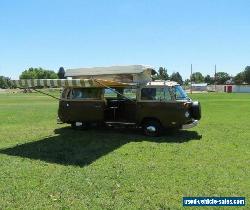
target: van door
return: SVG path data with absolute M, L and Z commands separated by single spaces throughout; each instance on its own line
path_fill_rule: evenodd
M 136 109 L 137 105 L 136 98 L 137 88 L 133 87 L 126 87 L 128 88 L 124 88 L 123 93 L 123 101 L 120 101 L 123 103 L 120 103 L 120 114 L 121 120 L 122 118 L 124 122 L 132 123 L 136 123 Z
M 102 97 L 103 92 L 102 89 L 98 88 L 73 88 L 72 91 L 71 95 L 71 99 L 69 102 L 70 118 L 71 122 L 102 122 L 104 118 L 104 113 L 105 103 Z
M 140 91 L 139 97 L 140 97 L 137 103 L 137 119 L 138 123 L 142 122 L 145 119 L 155 119 L 160 121 L 163 126 L 167 127 L 177 123 L 178 117 L 178 112 L 176 104 L 171 95 L 168 89 L 168 87 L 154 87 L 151 86 L 143 88 Z
M 70 105 L 69 107 L 70 101 L 71 89 L 67 88 L 64 88 L 59 103 L 58 116 L 61 121 L 65 123 L 69 123 L 70 121 Z
M 126 123 L 135 123 L 136 121 L 136 93 L 137 89 L 133 88 L 117 88 L 112 90 L 108 89 L 105 89 L 105 92 L 104 97 L 107 102 L 107 106 L 105 110 L 105 117 L 104 117 L 106 122 L 117 123 L 121 123 L 119 124 Z M 119 94 L 116 93 L 119 92 Z

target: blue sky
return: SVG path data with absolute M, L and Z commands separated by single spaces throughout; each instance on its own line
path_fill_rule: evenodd
M 179 71 L 186 79 L 189 75 L 191 62 L 195 71 L 200 71 L 204 74 L 213 74 L 215 63 L 219 71 L 226 71 L 233 75 L 242 70 L 246 65 L 250 65 L 250 0 L 244 0 L 145 0 L 86 0 L 0 0 L 0 75 L 9 76 L 16 79 L 22 71 L 30 67 L 41 67 L 58 71 L 60 66 L 67 68 L 94 66 L 106 66 L 118 64 L 147 64 L 155 67 L 166 66 L 169 72 Z

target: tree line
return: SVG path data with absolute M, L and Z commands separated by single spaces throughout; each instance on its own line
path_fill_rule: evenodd
M 250 84 L 250 66 L 246 66 L 245 69 L 234 76 L 234 77 L 225 72 L 217 72 L 214 76 L 208 75 L 203 76 L 201 72 L 195 72 L 191 75 L 189 79 L 184 80 L 179 72 L 174 72 L 169 76 L 167 68 L 163 67 L 159 67 L 157 74 L 152 78 L 155 80 L 170 80 L 178 82 L 179 84 L 188 86 L 191 82 L 194 83 L 199 83 L 216 84 L 220 85 L 227 84 Z M 30 68 L 23 71 L 19 77 L 21 79 L 65 79 L 65 71 L 63 67 L 60 67 L 57 73 L 52 70 L 48 70 L 41 68 Z M 6 89 L 9 88 L 14 88 L 11 83 L 9 77 L 0 76 L 0 88 Z
M 208 75 L 203 76 L 201 72 L 193 72 L 189 79 L 184 80 L 179 72 L 174 72 L 170 75 L 169 76 L 168 71 L 165 67 L 160 67 L 156 75 L 155 77 L 154 75 L 154 80 L 170 80 L 175 81 L 182 85 L 190 85 L 191 81 L 193 83 L 206 83 L 211 85 L 214 84 L 220 85 L 229 84 L 235 84 L 239 85 L 246 84 L 250 84 L 250 66 L 246 66 L 244 70 L 236 75 L 237 76 L 231 76 L 226 72 L 216 72 L 216 74 L 212 75 L 214 76 Z
M 65 77 L 65 71 L 63 67 L 60 67 L 57 73 L 52 70 L 47 70 L 40 67 L 38 68 L 32 68 L 32 67 L 28 69 L 23 71 L 19 77 L 19 79 L 64 79 Z M 0 76 L 0 88 L 4 89 L 11 88 L 15 88 L 11 83 L 9 77 Z

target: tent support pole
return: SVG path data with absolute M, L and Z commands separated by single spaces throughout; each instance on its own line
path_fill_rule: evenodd
M 38 90 L 34 88 L 33 90 L 37 92 L 51 97 L 55 99 L 59 100 L 61 99 L 57 97 L 44 92 Z
M 96 79 L 94 78 L 92 78 L 95 82 L 104 87 L 119 95 L 129 100 L 129 101 L 136 102 L 127 97 L 115 90 L 110 87 L 103 84 Z

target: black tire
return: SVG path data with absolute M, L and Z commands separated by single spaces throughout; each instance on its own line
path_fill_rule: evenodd
M 200 102 L 196 101 L 194 101 L 191 108 L 191 114 L 192 118 L 197 119 L 195 120 L 200 120 L 201 118 L 201 107 Z
M 148 120 L 143 123 L 143 127 L 142 125 L 144 135 L 152 137 L 156 137 L 161 135 L 162 133 L 163 127 L 162 129 L 161 123 L 155 120 Z
M 89 126 L 88 125 L 87 123 L 82 122 L 82 125 L 77 125 L 76 122 L 72 122 L 71 124 L 71 128 L 75 130 L 87 130 Z

